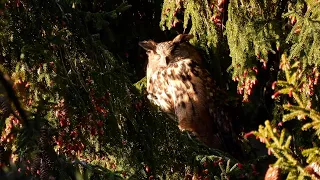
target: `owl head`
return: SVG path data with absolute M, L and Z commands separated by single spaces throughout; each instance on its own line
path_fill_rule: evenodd
M 162 57 L 166 57 L 171 55 L 173 50 L 182 43 L 187 42 L 194 37 L 193 36 L 192 34 L 178 34 L 173 40 L 159 43 L 154 42 L 156 41 L 151 40 L 143 41 L 139 42 L 139 45 L 147 51 L 148 56 L 150 56 L 154 54 L 156 54 Z
M 165 67 L 166 67 L 168 63 L 174 59 L 177 53 L 175 53 L 179 46 L 193 38 L 193 35 L 189 34 L 178 34 L 173 40 L 164 42 L 156 43 L 155 41 L 151 40 L 143 41 L 139 42 L 139 45 L 144 49 L 145 49 L 148 56 L 147 76 L 150 76 L 154 72 L 160 68 Z M 179 50 L 180 54 L 184 54 L 188 51 Z

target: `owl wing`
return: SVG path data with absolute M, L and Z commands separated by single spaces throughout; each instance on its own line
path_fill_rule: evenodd
M 228 117 L 227 113 L 224 113 L 223 108 L 218 105 L 215 101 L 216 86 L 209 73 L 207 70 L 199 66 L 196 62 L 189 59 L 177 61 L 169 64 L 167 70 L 169 90 L 170 94 L 172 94 L 172 98 L 174 106 L 174 111 L 179 120 L 179 125 L 180 129 L 192 131 L 203 141 L 210 146 L 221 149 L 226 149 L 226 139 L 230 140 L 227 136 L 232 135 L 232 126 L 231 121 Z
M 169 64 L 167 69 L 168 83 L 168 90 L 172 96 L 172 100 L 174 105 L 174 111 L 179 121 L 179 128 L 182 130 L 186 130 L 194 132 L 199 138 L 207 144 L 210 140 L 209 139 L 212 135 L 212 122 L 206 101 L 207 95 L 202 79 L 198 75 L 200 74 L 195 71 L 195 64 L 192 60 L 188 59 L 186 60 L 182 60 L 175 62 Z
M 213 122 L 213 131 L 215 138 L 216 136 L 217 141 L 221 143 L 221 148 L 227 151 L 233 155 L 241 157 L 242 155 L 241 147 L 239 143 L 238 138 L 234 130 L 232 123 L 232 116 L 228 110 L 230 110 L 223 101 L 227 100 L 222 98 L 227 98 L 226 94 L 216 85 L 208 71 L 200 67 L 195 67 L 196 71 L 200 72 L 199 75 L 203 81 L 207 96 L 207 103 L 209 110 L 209 112 Z

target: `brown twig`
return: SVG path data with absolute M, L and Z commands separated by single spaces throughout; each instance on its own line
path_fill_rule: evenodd
M 21 105 L 14 91 L 10 82 L 10 78 L 9 76 L 5 74 L 0 70 L 0 81 L 7 93 L 7 95 L 10 101 L 13 102 L 13 103 L 21 118 L 21 122 L 24 126 L 28 127 L 28 121 L 27 116 L 25 112 L 21 106 Z

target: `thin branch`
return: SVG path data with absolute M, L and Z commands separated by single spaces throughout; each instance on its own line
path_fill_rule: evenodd
M 10 79 L 8 75 L 5 75 L 0 69 L 0 81 L 7 93 L 9 100 L 12 101 L 21 118 L 22 122 L 21 123 L 25 125 L 27 127 L 29 126 L 28 121 L 28 120 L 27 116 L 20 103 L 14 91 L 10 82 Z

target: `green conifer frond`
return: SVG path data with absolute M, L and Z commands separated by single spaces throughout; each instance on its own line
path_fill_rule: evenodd
M 191 43 L 196 44 L 205 50 L 207 54 L 211 54 L 213 50 L 215 53 L 219 43 L 222 39 L 221 34 L 218 33 L 217 28 L 213 21 L 214 14 L 218 12 L 217 8 L 210 8 L 211 5 L 215 5 L 214 3 L 208 0 L 201 1 L 193 0 L 181 0 L 177 1 L 165 0 L 163 4 L 160 25 L 163 30 L 168 29 L 175 27 L 176 23 L 182 23 L 185 30 L 190 26 L 190 30 L 189 34 L 195 35 L 193 39 L 191 39 Z M 183 9 L 183 19 L 179 21 L 175 15 L 179 9 Z M 207 60 L 212 64 L 213 59 Z
M 320 158 L 320 149 L 317 147 L 312 148 L 306 149 L 302 151 L 302 155 L 307 158 L 306 161 L 307 163 L 318 162 L 319 162 Z
M 229 18 L 226 25 L 226 32 L 230 49 L 230 55 L 232 58 L 232 62 L 233 76 L 240 76 L 247 67 L 251 68 L 257 64 L 255 63 L 259 60 L 267 62 L 269 52 L 275 53 L 272 47 L 272 43 L 279 43 L 281 34 L 281 28 L 282 28 L 276 20 L 276 17 L 279 12 L 279 8 L 273 8 L 279 1 L 269 2 L 271 1 L 241 1 L 238 0 L 234 1 L 230 1 L 228 12 Z
M 269 150 L 277 159 L 277 160 L 274 164 L 274 166 L 276 166 L 285 171 L 288 173 L 288 178 L 293 178 L 304 177 L 309 176 L 307 172 L 304 169 L 304 167 L 291 149 L 292 140 L 292 136 L 284 129 L 282 129 L 280 135 L 278 132 L 271 124 L 269 120 L 265 121 L 265 126 L 260 126 L 258 131 L 255 132 L 255 134 L 260 140 L 261 141 L 266 144 L 266 146 Z
M 295 24 L 287 38 L 287 42 L 294 43 L 290 50 L 290 54 L 289 59 L 294 59 L 296 58 L 301 59 L 304 70 L 309 65 L 314 66 L 318 66 L 320 61 L 320 47 L 320 17 L 320 3 L 316 1 L 307 1 L 306 4 L 307 8 L 306 12 L 299 12 L 301 4 L 297 3 L 291 11 L 296 12 L 295 17 L 297 17 L 297 23 Z

